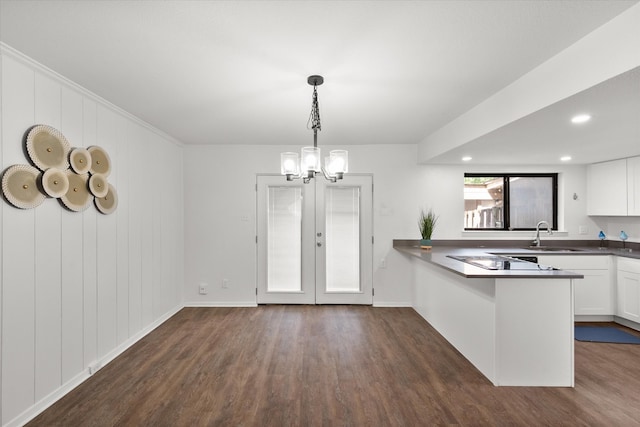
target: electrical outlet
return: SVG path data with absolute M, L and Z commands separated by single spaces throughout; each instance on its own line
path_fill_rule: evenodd
M 590 229 L 586 226 L 579 226 L 579 234 L 584 235 L 588 234 L 589 230 Z
M 387 268 L 387 265 L 385 257 L 384 259 L 383 257 L 380 261 L 380 268 L 383 269 Z
M 205 283 L 201 283 L 199 286 L 199 294 L 204 295 L 206 295 L 208 292 L 208 285 Z
M 223 279 L 222 282 L 222 288 L 226 288 L 225 289 L 229 287 L 229 280 L 227 279 Z

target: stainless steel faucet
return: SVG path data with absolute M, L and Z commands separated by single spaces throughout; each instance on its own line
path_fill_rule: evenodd
M 549 235 L 553 234 L 550 226 L 548 222 L 546 221 L 539 221 L 536 226 L 536 236 L 532 243 L 532 246 L 539 247 L 540 247 L 541 243 L 540 236 L 540 226 L 544 224 L 545 225 L 546 225 L 547 232 Z

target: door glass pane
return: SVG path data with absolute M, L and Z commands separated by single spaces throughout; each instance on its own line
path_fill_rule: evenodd
M 544 220 L 553 225 L 553 179 L 550 177 L 512 177 L 509 179 L 510 219 L 510 224 L 512 228 L 535 228 L 538 221 Z
M 356 187 L 332 187 L 326 188 L 326 288 L 327 292 L 355 292 L 360 291 L 360 189 Z
M 267 258 L 267 292 L 282 292 L 301 291 L 301 265 L 302 255 L 301 251 L 302 233 L 302 189 L 298 187 L 269 187 L 268 195 Z

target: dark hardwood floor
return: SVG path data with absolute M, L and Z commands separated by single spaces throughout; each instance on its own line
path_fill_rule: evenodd
M 495 387 L 486 379 L 411 308 L 380 308 L 349 306 L 261 306 L 257 308 L 185 308 L 28 424 L 34 426 L 363 426 L 483 425 L 512 426 L 628 426 L 640 424 L 640 346 L 575 342 L 576 388 Z

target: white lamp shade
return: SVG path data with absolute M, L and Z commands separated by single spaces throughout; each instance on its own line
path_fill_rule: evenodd
M 299 157 L 298 153 L 294 152 L 285 152 L 281 154 L 281 175 L 293 175 L 297 176 L 300 172 L 300 166 Z
M 336 173 L 348 173 L 348 152 L 345 150 L 332 150 L 329 154 L 329 163 L 327 166 L 328 171 L 333 174 Z
M 321 172 L 321 152 L 320 148 L 314 147 L 303 147 L 301 151 L 301 168 L 303 172 L 313 171 L 316 172 Z
M 330 162 L 330 157 L 325 157 L 325 170 L 329 175 L 333 175 L 334 173 L 332 169 L 331 160 Z

